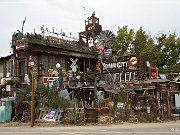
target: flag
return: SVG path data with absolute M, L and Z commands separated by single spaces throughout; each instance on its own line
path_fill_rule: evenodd
M 17 51 L 25 49 L 25 44 L 18 44 L 17 46 L 16 44 L 16 49 Z

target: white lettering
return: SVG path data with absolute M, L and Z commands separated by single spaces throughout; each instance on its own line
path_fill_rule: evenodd
M 120 69 L 121 68 L 126 69 L 128 66 L 128 62 L 119 62 L 115 63 L 108 63 L 110 64 L 103 63 L 103 69 L 106 70 L 106 68 L 109 69 L 107 68 L 111 69 L 116 68 Z

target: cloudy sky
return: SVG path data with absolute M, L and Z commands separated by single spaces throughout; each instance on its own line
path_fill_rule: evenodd
M 37 33 L 40 33 L 40 27 L 43 25 L 50 30 L 54 27 L 55 31 L 60 32 L 62 29 L 68 36 L 71 32 L 71 36 L 78 37 L 78 33 L 84 30 L 85 19 L 93 14 L 95 10 L 96 16 L 100 18 L 100 22 L 104 30 L 108 29 L 112 31 L 116 34 L 117 26 L 121 27 L 127 24 L 129 28 L 134 28 L 136 31 L 141 25 L 145 31 L 153 36 L 163 33 L 171 33 L 175 31 L 178 35 L 180 32 L 180 19 L 179 15 L 180 11 L 180 0 L 0 0 L 0 39 L 0 57 L 4 57 L 10 54 L 11 48 L 10 46 L 12 34 L 17 30 L 21 30 L 23 20 L 26 16 L 26 21 L 24 27 L 24 32 L 31 32 L 35 29 Z

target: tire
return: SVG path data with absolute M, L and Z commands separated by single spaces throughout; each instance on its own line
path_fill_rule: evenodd
M 3 87 L 1 89 L 2 92 L 6 91 L 6 89 L 7 88 Z

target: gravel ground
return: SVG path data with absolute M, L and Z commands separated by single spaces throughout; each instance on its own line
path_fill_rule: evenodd
M 36 122 L 34 126 L 37 127 L 55 127 L 62 126 L 66 127 L 73 126 L 105 126 L 109 125 L 107 126 L 112 125 L 112 126 L 114 125 L 129 126 L 141 126 L 149 124 L 150 123 L 142 123 L 138 122 L 134 123 L 125 122 L 109 123 L 99 124 L 101 123 L 91 123 L 75 124 L 63 124 L 55 122 Z M 0 123 L 0 127 L 26 127 L 30 126 L 30 125 L 29 121 L 28 123 L 16 122 L 8 122 L 6 123 Z M 168 124 L 179 123 L 180 125 L 180 120 L 175 120 L 177 121 L 171 121 L 157 122 L 153 124 L 157 124 L 157 125 L 161 123 L 162 124 Z

